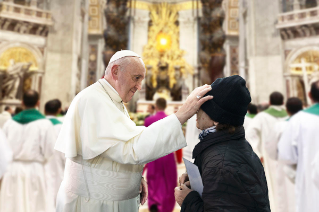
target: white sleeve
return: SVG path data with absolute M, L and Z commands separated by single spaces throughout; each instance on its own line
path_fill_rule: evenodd
M 296 114 L 295 116 L 291 118 L 282 134 L 282 135 L 278 144 L 278 160 L 290 165 L 297 164 L 298 158 L 298 145 L 300 129 L 299 124 L 298 116 Z
M 311 176 L 314 183 L 317 187 L 319 190 L 319 153 L 317 153 L 314 160 L 311 165 L 312 165 L 312 176 Z
M 272 132 L 274 133 L 270 133 L 267 137 L 265 141 L 265 150 L 270 158 L 274 160 L 277 160 L 278 158 L 278 143 L 280 139 L 280 137 L 282 133 L 282 123 L 279 123 L 275 124 L 273 129 Z
M 145 164 L 152 161 L 169 154 L 173 152 L 186 146 L 185 138 L 183 134 L 182 127 L 177 117 L 173 114 L 165 118 L 154 123 L 148 127 L 139 135 L 133 138 L 126 142 L 121 142 L 110 148 L 104 152 L 101 156 L 109 158 L 119 163 L 124 164 Z
M 252 147 L 254 151 L 258 156 L 259 158 L 263 157 L 262 153 L 261 144 L 261 121 L 259 116 L 257 115 L 256 117 L 252 119 L 251 123 L 250 123 L 246 132 L 246 138 Z

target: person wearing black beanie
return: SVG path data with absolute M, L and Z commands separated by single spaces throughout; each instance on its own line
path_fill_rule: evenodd
M 180 187 L 175 188 L 175 199 L 181 207 L 181 212 L 224 211 L 234 211 L 238 212 L 259 211 L 266 212 L 270 211 L 267 183 L 262 163 L 245 138 L 245 131 L 243 127 L 244 119 L 247 112 L 247 107 L 251 100 L 250 93 L 246 86 L 246 81 L 241 77 L 237 75 L 231 77 L 219 78 L 211 85 L 212 89 L 205 95 L 210 95 L 214 98 L 203 104 L 197 113 L 197 128 L 202 130 L 199 136 L 200 141 L 195 147 L 193 151 L 194 164 L 198 166 L 202 179 L 204 189 L 202 194 L 192 190 L 187 173 L 183 174 L 180 178 Z

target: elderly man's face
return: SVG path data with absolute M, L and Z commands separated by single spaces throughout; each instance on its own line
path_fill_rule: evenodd
M 146 71 L 144 66 L 139 59 L 135 57 L 136 58 L 132 58 L 130 64 L 126 65 L 126 68 L 125 66 L 123 71 L 122 69 L 119 73 L 118 84 L 119 82 L 118 90 L 117 90 L 122 100 L 126 103 L 130 101 L 137 90 L 141 90 L 142 85 L 142 81 L 145 77 L 145 73 Z
M 199 109 L 198 113 L 197 111 L 196 127 L 201 130 L 202 130 L 212 127 L 214 124 L 213 120 L 211 120 L 211 118 L 201 109 Z

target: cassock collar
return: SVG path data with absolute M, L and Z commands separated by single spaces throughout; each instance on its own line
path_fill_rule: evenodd
M 285 107 L 283 105 L 279 106 L 275 105 L 270 105 L 269 108 L 272 108 L 278 111 L 285 110 Z
M 103 78 L 104 79 L 100 79 L 99 82 L 103 85 L 104 89 L 102 87 L 103 91 L 105 88 L 106 90 L 112 99 L 114 101 L 120 103 L 122 102 L 122 100 L 117 91 Z
M 46 118 L 49 119 L 54 118 L 58 118 L 56 116 L 50 115 L 46 115 Z

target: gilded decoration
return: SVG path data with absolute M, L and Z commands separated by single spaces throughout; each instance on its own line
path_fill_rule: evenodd
M 174 10 L 179 11 L 184 10 L 188 10 L 195 9 L 196 5 L 196 1 L 187 1 L 185 2 L 170 4 Z M 129 3 L 128 2 L 128 7 L 136 9 L 147 10 L 151 10 L 150 7 L 154 4 L 142 1 L 132 1 L 132 3 L 131 7 Z M 198 8 L 201 8 L 201 2 L 198 2 Z
M 319 52 L 317 51 L 315 51 L 311 50 L 313 51 L 308 51 L 301 54 L 296 58 L 290 66 L 290 69 L 291 73 L 298 74 L 302 74 L 302 70 L 304 66 L 305 67 L 308 74 L 312 74 L 314 71 L 318 71 L 319 67 Z
M 106 4 L 106 1 L 104 0 L 90 0 L 89 9 L 89 17 L 88 28 L 89 34 L 103 34 L 103 25 L 102 21 L 104 5 Z
M 238 22 L 239 14 L 239 4 L 238 0 L 228 0 L 228 4 L 227 11 L 228 9 L 227 16 L 227 26 L 228 24 L 227 30 L 227 34 L 234 35 L 239 35 L 239 20 Z
M 23 47 L 11 47 L 13 48 L 9 48 L 4 52 L 0 55 L 0 70 L 7 70 L 10 66 L 10 61 L 12 61 L 12 60 L 16 63 L 32 63 L 31 67 L 28 69 L 31 71 L 37 71 L 38 69 L 38 65 L 37 61 L 35 57 L 31 51 Z
M 176 8 L 170 4 L 162 3 L 150 7 L 150 16 L 152 24 L 149 29 L 148 40 L 148 44 L 144 47 L 143 58 L 146 66 L 151 67 L 147 72 L 151 72 L 152 77 L 151 81 L 154 88 L 158 87 L 158 78 L 162 78 L 161 75 L 163 73 L 167 73 L 165 75 L 169 77 L 169 88 L 172 89 L 177 82 L 176 73 L 177 66 L 178 67 L 181 77 L 184 77 L 188 75 L 193 73 L 192 67 L 187 63 L 183 57 L 185 55 L 185 51 L 181 50 L 179 47 L 179 28 L 177 24 L 178 18 L 178 12 Z

